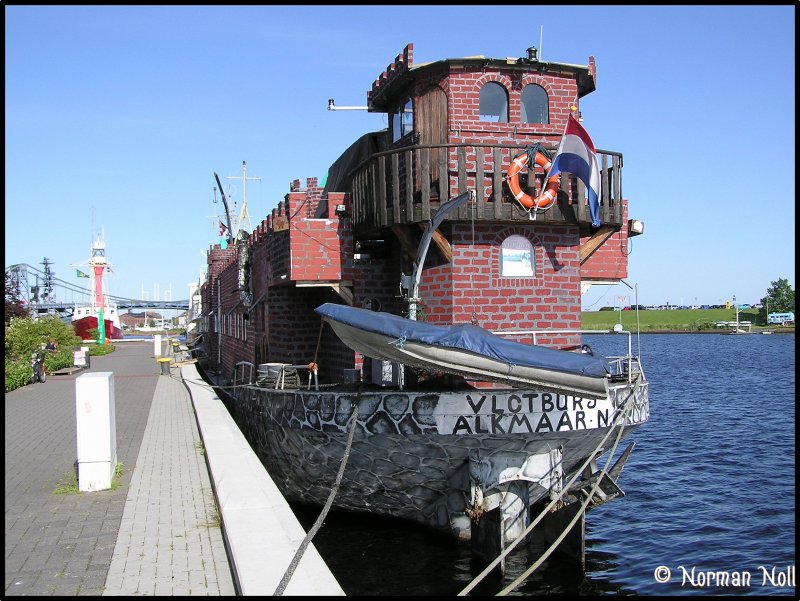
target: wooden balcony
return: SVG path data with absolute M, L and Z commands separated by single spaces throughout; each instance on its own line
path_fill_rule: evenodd
M 440 204 L 470 189 L 476 189 L 477 205 L 465 204 L 445 219 L 451 221 L 527 222 L 534 217 L 512 197 L 504 180 L 511 161 L 525 147 L 496 144 L 454 144 L 450 145 L 414 145 L 373 154 L 351 171 L 353 225 L 358 236 L 366 236 L 391 226 L 424 222 L 439 208 Z M 585 187 L 581 181 L 569 174 L 563 174 L 556 204 L 535 216 L 536 221 L 548 223 L 576 224 L 587 230 L 591 222 Z M 622 155 L 616 152 L 597 150 L 601 173 L 600 219 L 603 224 L 618 227 L 622 226 L 622 192 L 621 185 Z M 522 189 L 532 196 L 540 190 L 544 174 L 539 172 L 535 177 L 519 176 Z M 544 145 L 554 155 L 558 147 Z

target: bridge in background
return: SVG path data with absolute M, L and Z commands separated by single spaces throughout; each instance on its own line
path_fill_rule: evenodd
M 23 300 L 32 313 L 54 313 L 63 316 L 73 315 L 76 306 L 91 304 L 93 293 L 89 288 L 84 288 L 56 277 L 50 272 L 48 262 L 45 258 L 43 270 L 24 263 L 6 267 L 5 271 L 10 274 L 11 284 L 17 287 L 19 298 Z M 117 305 L 117 309 L 142 309 L 186 311 L 189 307 L 189 300 L 150 300 L 134 299 L 106 294 L 106 298 Z

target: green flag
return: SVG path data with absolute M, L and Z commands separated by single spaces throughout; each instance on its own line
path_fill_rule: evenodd
M 87 278 L 91 277 L 89 275 L 84 273 L 79 270 L 76 269 L 76 276 L 79 278 Z

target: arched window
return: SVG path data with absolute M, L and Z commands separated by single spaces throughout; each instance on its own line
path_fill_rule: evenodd
M 534 84 L 529 84 L 523 90 L 521 96 L 521 123 L 538 123 L 545 124 L 549 123 L 548 94 L 541 86 Z
M 535 270 L 533 246 L 527 238 L 519 235 L 511 235 L 501 243 L 500 270 L 501 277 L 533 277 L 535 274 Z
M 495 82 L 489 82 L 480 89 L 480 104 L 479 109 L 480 121 L 504 123 L 508 123 L 508 97 L 505 88 L 501 85 Z

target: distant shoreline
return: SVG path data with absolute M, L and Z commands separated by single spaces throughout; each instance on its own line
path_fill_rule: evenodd
M 641 334 L 700 334 L 723 335 L 730 333 L 723 330 L 675 330 L 653 329 L 646 329 L 637 332 Z M 793 328 L 775 330 L 770 330 L 772 334 L 795 334 L 795 329 Z M 751 335 L 762 335 L 763 330 L 758 330 L 747 333 Z M 600 334 L 612 334 L 616 333 L 610 330 L 607 332 L 603 332 Z M 594 330 L 591 330 L 592 333 L 598 333 Z M 631 330 L 631 334 L 636 332 Z

